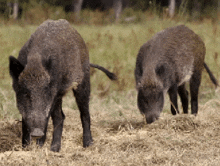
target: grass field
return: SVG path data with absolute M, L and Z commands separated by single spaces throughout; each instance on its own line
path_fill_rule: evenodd
M 137 95 L 135 88 L 134 75 L 134 71 L 136 56 L 141 45 L 151 38 L 155 33 L 160 31 L 165 28 L 176 25 L 184 24 L 196 32 L 204 40 L 207 49 L 206 62 L 219 81 L 220 59 L 219 55 L 220 51 L 220 26 L 213 26 L 209 20 L 205 20 L 201 23 L 185 22 L 167 20 L 151 17 L 146 23 L 134 24 L 124 24 L 100 26 L 90 25 L 72 25 L 83 37 L 90 51 L 90 61 L 103 66 L 116 73 L 119 79 L 112 83 L 103 73 L 94 69 L 91 70 L 91 99 L 90 103 L 91 121 L 91 128 L 94 141 L 94 145 L 86 149 L 82 147 L 82 128 L 78 110 L 72 94 L 68 93 L 64 99 L 63 109 L 66 117 L 62 139 L 62 147 L 60 153 L 54 153 L 50 151 L 50 147 L 52 127 L 50 122 L 47 140 L 44 148 L 37 148 L 34 143 L 27 150 L 22 150 L 21 145 L 21 117 L 16 107 L 14 93 L 11 87 L 11 80 L 8 70 L 8 55 L 17 56 L 20 49 L 37 27 L 29 25 L 24 26 L 18 25 L 13 25 L 7 26 L 3 24 L 0 28 L 0 50 L 1 54 L 0 69 L 0 165 L 115 165 L 199 165 L 209 165 L 217 166 L 220 162 L 220 91 L 215 89 L 210 80 L 207 73 L 204 70 L 199 97 L 199 112 L 197 117 L 181 114 L 173 117 L 170 112 L 170 105 L 167 95 L 165 103 L 164 110 L 159 120 L 150 125 L 145 124 L 142 116 L 139 112 L 136 101 Z

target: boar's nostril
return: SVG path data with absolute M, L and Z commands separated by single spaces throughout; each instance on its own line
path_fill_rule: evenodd
M 155 118 L 147 118 L 146 120 L 148 125 L 149 124 L 150 124 L 155 121 Z
M 41 138 L 43 135 L 44 137 L 44 132 L 40 129 L 39 128 L 35 128 L 30 134 L 32 137 L 36 137 Z
M 158 117 L 152 116 L 146 118 L 147 124 L 151 124 L 152 123 L 158 119 Z

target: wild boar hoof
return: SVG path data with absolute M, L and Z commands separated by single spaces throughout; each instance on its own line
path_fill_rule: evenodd
M 60 145 L 52 145 L 50 150 L 54 152 L 59 152 L 61 147 Z
M 192 115 L 197 116 L 197 113 L 192 113 Z
M 90 146 L 93 145 L 93 141 L 90 137 L 90 139 L 84 139 L 83 142 L 83 147 L 85 148 Z

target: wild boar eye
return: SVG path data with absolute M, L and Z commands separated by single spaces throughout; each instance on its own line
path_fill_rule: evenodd
M 26 98 L 30 98 L 30 95 L 28 93 L 24 93 L 23 96 Z
M 19 97 L 20 95 L 25 98 L 30 98 L 30 92 L 26 90 L 23 90 L 19 92 Z
M 144 100 L 145 104 L 148 104 L 148 100 L 145 98 Z
M 158 94 L 158 100 L 156 101 L 160 102 L 163 101 L 163 93 L 162 92 Z
M 162 65 L 158 67 L 157 67 L 155 71 L 157 75 L 161 76 L 162 75 L 163 75 L 165 71 L 165 67 Z
M 52 60 L 50 58 L 49 60 L 45 62 L 45 68 L 49 71 L 51 68 L 52 64 Z

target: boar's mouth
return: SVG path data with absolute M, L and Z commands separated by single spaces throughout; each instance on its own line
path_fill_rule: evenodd
M 30 134 L 32 138 L 33 137 L 37 139 L 43 137 L 44 136 L 44 132 L 39 128 L 34 128 Z
M 146 120 L 147 124 L 150 124 L 159 119 L 159 115 L 152 115 L 148 116 L 144 116 L 146 117 Z

